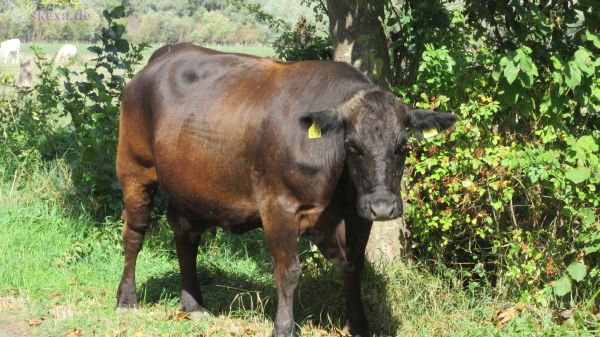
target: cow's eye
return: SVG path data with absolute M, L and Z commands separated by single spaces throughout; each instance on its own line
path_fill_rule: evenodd
M 346 141 L 346 147 L 348 150 L 350 152 L 358 156 L 362 156 L 364 153 L 363 151 L 358 144 L 354 141 Z

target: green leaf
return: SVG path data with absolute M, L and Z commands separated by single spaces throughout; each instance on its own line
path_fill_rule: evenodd
M 127 53 L 129 50 L 129 43 L 127 40 L 123 39 L 119 39 L 115 41 L 115 46 L 118 51 L 122 53 Z
M 522 112 L 527 115 L 530 115 L 535 109 L 535 101 L 532 97 L 528 96 L 526 96 L 521 99 L 519 103 L 519 107 L 521 111 Z
M 565 67 L 564 62 L 560 56 L 553 55 L 552 57 L 551 55 L 551 60 L 555 69 L 558 70 L 563 70 Z
M 532 82 L 533 77 L 537 77 L 538 73 L 537 69 L 530 56 L 526 54 L 520 50 L 517 50 L 517 55 L 519 59 L 519 67 L 527 76 L 531 78 L 530 83 Z
M 593 137 L 589 135 L 587 135 L 579 138 L 576 142 L 577 145 L 591 153 L 593 153 L 599 150 L 599 146 L 596 143 Z
M 588 30 L 586 30 L 586 39 L 591 42 L 593 43 L 593 44 L 596 48 L 600 48 L 600 38 L 599 36 L 592 33 Z
M 89 49 L 88 50 L 93 53 L 97 54 L 101 54 L 102 53 L 102 49 L 98 46 L 91 46 L 87 48 Z
M 553 282 L 552 283 L 553 290 L 556 296 L 563 296 L 570 292 L 571 290 L 571 284 L 572 286 L 571 280 L 568 275 L 564 275 L 564 276 L 557 280 Z
M 520 92 L 518 89 L 511 85 L 511 86 L 507 87 L 505 90 L 500 92 L 501 95 L 504 101 L 509 105 L 515 105 L 521 97 Z
M 567 270 L 569 274 L 572 279 L 579 282 L 579 281 L 583 280 L 587 273 L 587 271 L 585 265 L 579 262 L 574 262 L 568 266 Z
M 70 74 L 70 72 L 68 68 L 63 67 L 59 67 L 57 70 L 57 72 L 61 75 L 65 77 L 68 77 Z
M 504 69 L 504 75 L 507 80 L 508 83 L 511 84 L 514 82 L 518 75 L 520 69 L 513 64 L 515 63 L 510 62 L 509 61 Z
M 575 51 L 574 59 L 574 63 L 578 66 L 580 70 L 589 76 L 590 76 L 594 75 L 595 71 L 592 60 L 591 59 L 589 51 L 588 51 L 584 48 L 580 47 L 580 48 L 576 53 Z
M 578 85 L 581 83 L 581 72 L 577 66 L 576 66 L 571 62 L 570 62 L 565 72 L 565 82 L 569 88 L 573 89 Z
M 578 167 L 576 168 L 571 168 L 566 171 L 565 176 L 568 179 L 576 184 L 578 184 L 584 181 L 590 177 L 591 175 L 591 171 L 589 168 L 585 167 Z
M 595 217 L 593 209 L 589 208 L 584 208 L 578 212 L 578 214 L 581 219 L 581 221 L 584 226 L 591 225 L 595 222 Z

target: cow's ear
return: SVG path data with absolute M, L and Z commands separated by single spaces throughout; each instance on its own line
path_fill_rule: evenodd
M 321 134 L 325 134 L 336 131 L 342 128 L 344 123 L 339 113 L 335 109 L 331 109 L 327 110 L 307 113 L 299 119 L 304 129 L 312 133 L 316 132 L 320 132 Z
M 459 119 L 454 115 L 449 113 L 435 112 L 430 110 L 420 109 L 409 109 L 407 118 L 410 131 L 414 136 L 420 139 L 430 137 L 453 126 L 453 124 Z

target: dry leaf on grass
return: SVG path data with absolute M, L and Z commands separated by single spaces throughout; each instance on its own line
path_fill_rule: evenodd
M 134 337 L 145 337 L 149 335 L 144 329 L 140 330 L 139 330 L 129 335 L 129 336 Z
M 177 311 L 173 313 L 171 313 L 169 314 L 168 319 L 171 320 L 177 320 L 175 321 L 184 320 L 190 320 L 189 313 L 188 313 L 181 311 Z
M 11 296 L 0 296 L 0 312 L 6 311 L 13 312 L 23 311 L 26 310 L 25 300 L 23 298 L 19 298 Z
M 40 318 L 34 318 L 28 321 L 29 326 L 31 326 L 33 327 L 41 325 L 44 319 L 43 317 L 38 317 Z
M 564 322 L 574 316 L 575 310 L 574 308 L 570 308 L 572 309 L 568 309 L 557 311 L 554 312 L 554 318 L 559 322 Z
M 496 324 L 496 328 L 498 329 L 519 315 L 520 313 L 526 306 L 523 302 L 519 302 L 514 306 L 499 312 L 494 316 L 494 321 Z
M 122 329 L 114 331 L 112 335 L 113 337 L 117 337 L 123 335 L 127 332 L 127 328 L 122 328 Z
M 72 317 L 73 315 L 71 308 L 65 305 L 60 305 L 52 307 L 49 311 L 50 315 L 57 321 L 60 321 L 68 319 Z
M 75 328 L 72 330 L 68 331 L 65 337 L 78 337 L 83 335 L 83 332 L 81 328 Z

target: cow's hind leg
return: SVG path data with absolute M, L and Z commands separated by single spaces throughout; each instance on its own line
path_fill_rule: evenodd
M 174 232 L 175 242 L 181 277 L 181 301 L 184 312 L 193 312 L 195 311 L 206 312 L 200 290 L 198 280 L 196 263 L 200 238 L 200 232 L 201 228 L 193 227 L 190 221 L 178 213 L 175 207 L 169 205 L 167 216 L 168 221 Z
M 139 170 L 129 169 L 126 174 L 121 174 L 119 177 L 123 191 L 125 209 L 123 213 L 123 218 L 124 222 L 123 229 L 124 259 L 124 268 L 121 281 L 118 288 L 117 297 L 117 307 L 124 308 L 130 308 L 137 307 L 137 301 L 135 279 L 135 271 L 137 256 L 142 247 L 144 236 L 149 224 L 149 217 L 151 202 L 152 198 L 157 186 L 155 170 L 146 168 L 140 168 Z

